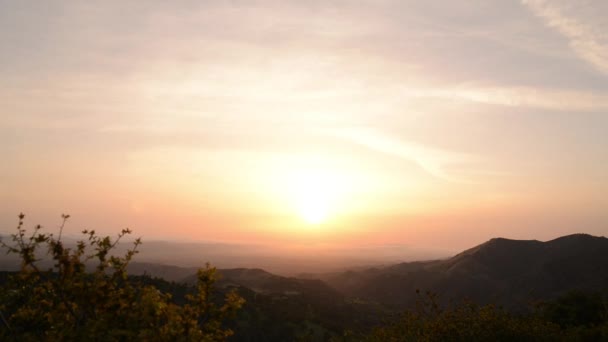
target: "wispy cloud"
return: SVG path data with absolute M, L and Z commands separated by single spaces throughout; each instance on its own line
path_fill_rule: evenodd
M 566 14 L 566 10 L 560 6 L 558 2 L 541 0 L 522 0 L 522 3 L 532 10 L 535 15 L 543 19 L 546 25 L 556 30 L 569 40 L 570 46 L 579 57 L 592 65 L 604 74 L 608 74 L 608 42 L 607 27 L 594 22 Z M 603 11 L 604 15 L 608 9 L 605 2 L 600 0 L 593 3 L 596 11 L 602 12 L 601 7 L 605 6 Z M 596 6 L 600 6 L 599 10 Z
M 465 181 L 454 174 L 447 171 L 447 166 L 454 164 L 460 164 L 465 162 L 474 160 L 473 156 L 467 154 L 448 151 L 442 149 L 429 147 L 424 145 L 399 139 L 371 129 L 350 128 L 334 130 L 328 133 L 334 136 L 382 153 L 409 160 L 415 163 L 425 171 L 431 175 L 444 180 L 453 181 Z
M 536 108 L 560 111 L 589 111 L 608 110 L 608 94 L 601 92 L 595 92 L 561 89 L 522 87 L 487 86 L 463 85 L 461 86 L 428 88 L 409 88 L 404 90 L 402 95 L 422 98 L 426 97 L 495 105 L 499 105 L 511 107 L 523 107 Z

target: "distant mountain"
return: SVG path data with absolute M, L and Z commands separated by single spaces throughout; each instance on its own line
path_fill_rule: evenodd
M 232 269 L 218 269 L 219 278 L 217 284 L 220 287 L 244 287 L 256 293 L 269 295 L 274 294 L 279 295 L 324 297 L 329 300 L 335 300 L 340 301 L 344 298 L 339 292 L 322 281 L 318 279 L 303 279 L 276 275 L 260 269 L 250 268 L 236 268 Z M 137 275 L 142 275 L 146 274 L 152 276 L 162 278 L 168 281 L 172 281 L 192 285 L 196 283 L 196 279 L 197 268 L 193 267 L 189 268 L 168 265 L 149 263 L 138 263 L 134 262 L 129 265 L 128 270 L 130 274 Z
M 567 291 L 575 289 L 601 291 L 608 289 L 608 239 L 584 234 L 575 234 L 544 242 L 533 240 L 513 240 L 497 238 L 463 252 L 449 259 L 424 262 L 403 263 L 383 268 L 372 268 L 365 270 L 333 273 L 320 276 L 324 281 L 347 296 L 360 298 L 399 308 L 411 306 L 417 298 L 416 289 L 429 290 L 439 294 L 444 302 L 466 298 L 481 302 L 491 302 L 514 308 L 523 307 L 533 300 L 549 299 Z
M 237 268 L 233 269 L 218 269 L 219 278 L 216 285 L 222 288 L 239 287 L 248 289 L 254 293 L 275 296 L 301 297 L 316 302 L 323 301 L 327 304 L 344 302 L 345 298 L 342 294 L 319 279 L 303 279 L 279 276 L 260 269 Z M 172 281 L 189 285 L 195 285 L 197 278 L 197 268 L 185 268 L 176 266 L 148 263 L 131 263 L 128 270 L 131 275 L 146 275 L 162 278 L 168 281 Z
M 497 238 L 467 250 L 448 259 L 402 263 L 380 267 L 361 267 L 348 271 L 320 274 L 307 274 L 300 277 L 287 277 L 274 274 L 258 268 L 234 268 L 218 270 L 220 278 L 216 284 L 219 297 L 234 288 L 247 302 L 230 324 L 237 333 L 231 340 L 244 341 L 326 340 L 331 336 L 340 336 L 345 330 L 364 333 L 402 309 L 412 308 L 418 298 L 416 290 L 437 292 L 440 302 L 460 301 L 466 298 L 479 302 L 501 304 L 509 309 L 523 309 L 532 301 L 552 299 L 571 290 L 596 291 L 608 291 L 608 238 L 577 234 L 546 242 Z M 148 275 L 165 279 L 135 278 L 151 282 L 171 293 L 177 301 L 185 301 L 185 295 L 196 281 L 197 267 L 183 267 L 153 263 L 131 262 L 127 271 L 132 275 Z M 11 271 L 19 267 L 14 258 L 0 258 L 0 266 Z M 10 274 L 0 272 L 0 282 L 5 281 Z
M 222 269 L 218 271 L 220 276 L 218 285 L 223 287 L 240 286 L 248 288 L 258 293 L 267 294 L 279 294 L 293 296 L 313 296 L 317 298 L 323 297 L 327 300 L 334 301 L 342 301 L 343 297 L 340 293 L 322 281 L 317 279 L 302 279 L 290 277 L 285 277 L 272 274 L 261 269 L 235 268 L 237 269 Z M 196 276 L 194 275 L 184 279 L 185 282 L 193 284 L 196 280 Z
M 254 295 L 262 295 L 277 298 L 289 297 L 300 302 L 309 301 L 325 305 L 349 302 L 370 305 L 378 305 L 391 309 L 400 309 L 411 307 L 417 299 L 416 290 L 431 291 L 439 294 L 442 301 L 459 300 L 466 298 L 483 303 L 498 303 L 510 308 L 523 308 L 532 301 L 550 299 L 573 289 L 597 291 L 608 290 L 608 238 L 583 234 L 575 234 L 544 242 L 533 240 L 515 240 L 496 238 L 447 259 L 439 260 L 401 263 L 383 267 L 368 267 L 338 272 L 319 274 L 307 274 L 301 277 L 286 277 L 273 274 L 261 269 L 251 268 L 220 269 L 219 287 L 240 287 L 248 289 Z M 171 281 L 193 284 L 196 278 L 196 267 L 182 267 L 152 263 L 133 262 L 129 266 L 128 272 L 134 275 L 146 274 Z M 12 270 L 19 264 L 8 255 L 0 259 L 1 269 Z
M 198 269 L 197 267 L 182 267 L 157 263 L 135 262 L 130 262 L 127 269 L 129 274 L 136 275 L 147 275 L 164 279 L 164 280 L 176 282 L 184 282 L 186 278 L 190 277 L 196 274 Z
M 439 294 L 444 302 L 466 298 L 481 302 L 499 303 L 507 307 L 516 308 L 524 307 L 532 301 L 553 298 L 572 289 L 600 291 L 608 290 L 608 238 L 583 234 L 575 234 L 544 242 L 533 240 L 515 240 L 496 238 L 460 253 L 449 259 L 440 260 L 402 263 L 384 267 L 370 267 L 347 271 L 322 274 L 309 274 L 299 278 L 278 276 L 261 269 L 237 268 L 219 270 L 220 276 L 219 287 L 241 286 L 258 294 L 271 295 L 295 296 L 317 302 L 326 301 L 336 303 L 353 299 L 368 303 L 376 303 L 396 309 L 411 307 L 417 299 L 416 290 L 429 290 Z M 191 284 L 195 282 L 197 269 L 150 263 L 134 263 L 129 266 L 130 274 L 147 274 L 173 281 Z

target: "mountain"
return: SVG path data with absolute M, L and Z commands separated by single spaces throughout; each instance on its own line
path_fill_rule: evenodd
M 218 286 L 225 287 L 245 287 L 259 294 L 280 294 L 290 296 L 313 296 L 331 302 L 343 300 L 343 296 L 337 291 L 322 281 L 317 279 L 302 279 L 275 275 L 260 269 L 235 268 L 237 269 L 224 269 L 218 270 L 219 276 Z M 196 283 L 196 276 L 194 275 L 184 279 L 185 283 L 192 284 Z
M 234 287 L 247 301 L 236 319 L 231 323 L 237 333 L 232 340 L 239 341 L 293 340 L 302 334 L 314 334 L 315 338 L 306 335 L 306 340 L 326 340 L 328 336 L 335 336 L 346 330 L 365 332 L 400 310 L 413 307 L 418 297 L 416 289 L 438 293 L 440 302 L 460 301 L 466 298 L 482 303 L 495 303 L 514 310 L 527 309 L 532 302 L 553 299 L 572 290 L 603 291 L 608 290 L 608 238 L 577 234 L 545 242 L 533 240 L 515 240 L 496 238 L 460 253 L 448 259 L 401 263 L 383 267 L 365 267 L 347 271 L 322 274 L 307 274 L 301 277 L 284 277 L 256 268 L 219 269 L 218 289 L 222 292 Z M 132 263 L 130 271 L 139 274 L 144 273 L 187 284 L 196 282 L 196 269 L 154 264 Z
M 258 294 L 313 297 L 325 300 L 329 302 L 340 301 L 344 300 L 342 294 L 319 279 L 303 279 L 276 275 L 261 269 L 251 268 L 235 268 L 233 269 L 218 269 L 218 276 L 217 286 L 222 288 L 239 287 L 246 288 Z M 148 275 L 165 279 L 165 280 L 192 285 L 196 284 L 197 278 L 196 274 L 198 268 L 149 263 L 138 263 L 134 262 L 129 265 L 128 272 L 133 275 Z
M 418 298 L 416 290 L 430 291 L 439 294 L 441 302 L 459 301 L 466 298 L 482 303 L 496 303 L 512 309 L 521 309 L 536 301 L 550 299 L 574 289 L 596 291 L 608 290 L 608 239 L 584 234 L 575 234 L 544 242 L 533 240 L 515 240 L 496 238 L 460 253 L 449 259 L 401 263 L 383 267 L 370 267 L 347 271 L 322 274 L 309 274 L 299 278 L 278 276 L 260 269 L 237 268 L 218 270 L 221 276 L 218 285 L 222 287 L 241 287 L 249 289 L 255 294 L 306 302 L 322 303 L 325 311 L 330 305 L 340 305 L 348 301 L 382 306 L 391 310 L 399 310 L 413 306 Z M 152 264 L 134 264 L 132 269 L 139 274 L 144 272 L 170 280 L 190 283 L 194 283 L 196 269 Z
M 366 270 L 342 272 L 320 275 L 323 280 L 347 296 L 378 302 L 396 308 L 410 307 L 417 300 L 416 289 L 428 290 L 439 294 L 442 301 L 459 300 L 466 298 L 482 303 L 489 302 L 498 303 L 511 308 L 522 308 L 534 300 L 542 300 L 552 298 L 573 289 L 600 291 L 608 289 L 608 239 L 584 234 L 575 234 L 544 242 L 533 240 L 513 240 L 497 238 L 465 251 L 449 259 L 424 262 L 403 263 L 383 268 L 371 268 Z
M 361 267 L 347 271 L 291 277 L 280 276 L 258 268 L 240 268 L 218 269 L 219 279 L 216 284 L 216 300 L 235 288 L 245 300 L 245 304 L 228 325 L 236 331 L 231 341 L 284 341 L 297 340 L 324 341 L 348 331 L 358 334 L 365 334 L 401 310 L 413 307 L 418 298 L 417 289 L 437 293 L 442 304 L 469 298 L 481 304 L 488 303 L 501 304 L 508 309 L 519 310 L 527 308 L 530 302 L 551 300 L 574 289 L 589 293 L 608 290 L 608 239 L 578 233 L 546 242 L 497 238 L 462 252 L 448 259 L 401 263 L 380 267 Z M 180 304 L 186 301 L 186 294 L 192 292 L 198 268 L 134 262 L 129 265 L 128 272 L 138 281 L 147 282 L 172 295 L 173 300 Z M 0 264 L 8 270 L 16 269 L 18 262 L 6 257 L 0 257 Z M 584 299 L 576 299 L 574 309 L 582 307 L 585 314 L 589 312 Z M 558 320 L 570 319 L 571 314 L 564 314 L 561 305 L 557 311 Z M 5 282 L 12 272 L 0 272 L 0 283 Z M 136 277 L 143 274 L 163 278 Z M 603 302 L 593 300 L 591 304 Z
M 128 266 L 127 270 L 129 274 L 136 275 L 146 275 L 161 278 L 167 281 L 178 282 L 184 282 L 185 279 L 196 274 L 198 269 L 197 267 L 182 267 L 157 263 L 131 262 Z

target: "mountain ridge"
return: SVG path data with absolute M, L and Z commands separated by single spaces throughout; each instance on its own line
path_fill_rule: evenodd
M 540 300 L 554 297 L 569 290 L 580 289 L 598 291 L 608 289 L 608 239 L 587 234 L 572 234 L 547 241 L 494 238 L 447 259 L 423 262 L 401 263 L 380 269 L 376 268 L 357 272 L 345 272 L 329 274 L 321 277 L 330 285 L 350 296 L 372 300 L 403 308 L 412 305 L 416 299 L 416 289 L 429 290 L 438 293 L 447 301 L 466 298 L 481 302 L 497 302 L 508 307 L 517 307 L 531 300 Z

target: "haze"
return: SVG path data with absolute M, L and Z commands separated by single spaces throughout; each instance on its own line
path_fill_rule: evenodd
M 521 1 L 154 1 L 53 2 L 0 1 L 0 233 L 13 232 L 18 212 L 26 212 L 29 224 L 41 223 L 51 231 L 59 225 L 61 212 L 73 215 L 65 234 L 75 236 L 83 227 L 111 235 L 128 226 L 146 242 L 160 240 L 264 246 L 291 255 L 368 255 L 361 250 L 383 251 L 392 258 L 446 255 L 497 236 L 520 239 L 547 239 L 578 232 L 600 235 L 608 234 L 608 1 Z

